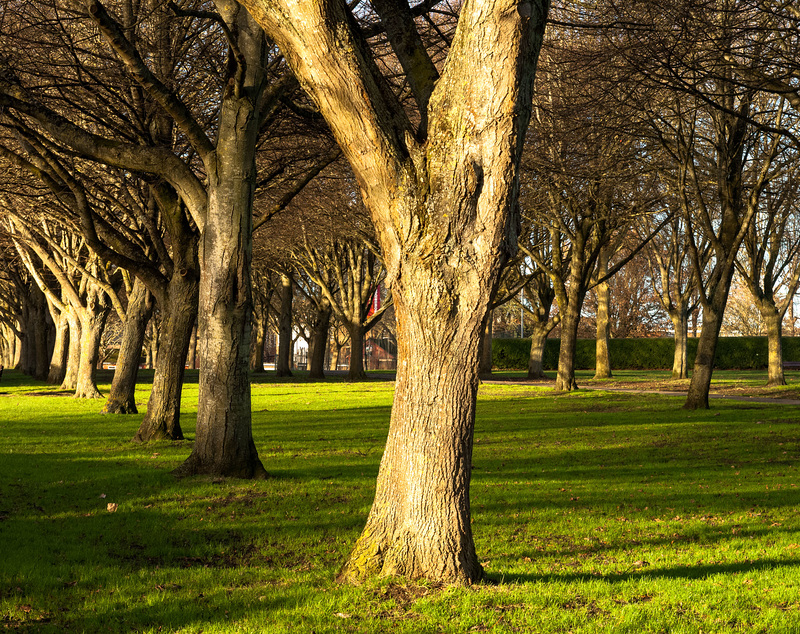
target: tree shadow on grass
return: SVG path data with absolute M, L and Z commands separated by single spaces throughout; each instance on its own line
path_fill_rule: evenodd
M 749 562 L 744 562 L 655 568 L 647 567 L 629 571 L 606 573 L 582 573 L 566 574 L 562 573 L 542 574 L 512 573 L 489 573 L 486 578 L 490 583 L 503 584 L 542 583 L 569 583 L 599 581 L 610 583 L 620 583 L 632 580 L 651 579 L 681 579 L 692 580 L 703 579 L 716 575 L 730 575 L 768 571 L 783 567 L 796 568 L 800 567 L 800 558 L 789 558 L 785 559 L 766 559 Z

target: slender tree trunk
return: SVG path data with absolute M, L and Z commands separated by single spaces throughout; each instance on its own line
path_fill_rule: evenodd
M 55 309 L 55 307 L 51 307 L 51 312 L 55 326 L 55 339 L 47 379 L 47 383 L 55 385 L 61 384 L 64 379 L 66 371 L 69 337 L 69 325 L 66 316 Z
M 153 440 L 183 440 L 183 434 L 180 424 L 180 408 L 186 361 L 192 331 L 197 318 L 198 294 L 198 281 L 195 269 L 189 267 L 175 274 L 170 281 L 164 301 L 161 306 L 161 320 L 159 326 L 153 334 L 153 340 L 158 339 L 160 343 L 156 352 L 151 352 L 155 357 L 155 369 L 152 388 L 145 417 L 133 439 L 134 442 L 147 442 Z
M 338 370 L 339 361 L 342 345 L 334 343 L 331 350 L 330 361 L 329 366 L 329 370 L 334 371 Z
M 190 369 L 197 369 L 197 350 L 198 328 L 196 321 L 191 332 L 186 361 L 186 367 Z
M 350 335 L 350 350 L 351 350 L 349 367 L 347 377 L 347 381 L 360 381 L 368 379 L 364 367 L 364 326 L 360 323 L 346 324 Z
M 111 309 L 111 304 L 104 292 L 100 288 L 91 287 L 87 294 L 87 307 L 82 311 L 81 323 L 80 359 L 74 398 L 101 398 L 102 394 L 98 390 L 95 380 L 95 375 L 99 354 L 100 343 L 107 319 Z
M 561 323 L 561 333 L 558 366 L 555 389 L 561 391 L 571 391 L 579 388 L 575 378 L 575 358 L 579 323 L 582 304 L 585 294 L 574 291 L 569 287 L 570 296 L 567 308 Z M 576 281 L 574 285 L 579 285 Z
M 309 377 L 313 379 L 321 379 L 325 378 L 324 369 L 324 364 L 327 347 L 332 310 L 328 302 L 317 313 L 312 334 L 311 343 L 309 349 Z
M 543 357 L 547 340 L 550 330 L 535 323 L 532 331 L 531 340 L 531 348 L 528 363 L 528 370 L 527 379 L 540 379 L 545 378 L 543 366 Z
M 208 213 L 202 239 L 199 328 L 201 344 L 199 348 L 200 366 L 199 397 L 196 439 L 191 455 L 176 471 L 177 475 L 208 474 L 218 476 L 249 478 L 265 477 L 265 470 L 258 456 L 252 436 L 249 361 L 251 314 L 252 207 L 255 178 L 255 148 L 259 118 L 248 98 L 233 95 L 225 100 L 220 117 L 215 169 L 209 173 L 209 196 Z
M 63 390 L 76 390 L 78 382 L 78 370 L 81 358 L 81 342 L 82 336 L 80 319 L 71 307 L 67 313 L 67 319 L 69 331 L 69 342 L 67 360 L 64 379 L 60 387 Z
M 688 314 L 685 309 L 678 308 L 670 313 L 670 317 L 673 324 L 675 348 L 674 355 L 672 373 L 672 379 L 683 379 L 688 378 Z
M 251 372 L 256 373 L 261 373 L 265 372 L 263 359 L 264 355 L 264 349 L 267 331 L 267 322 L 266 315 L 258 311 L 253 311 L 251 331 L 251 339 L 249 355 L 249 367 Z
M 597 300 L 596 327 L 596 358 L 594 379 L 605 379 L 612 378 L 611 364 L 609 351 L 610 321 L 609 309 L 610 305 L 610 284 L 606 281 L 597 285 L 595 289 Z M 608 258 L 604 251 L 600 257 L 598 264 L 598 275 L 603 276 L 608 272 Z
M 768 386 L 786 385 L 783 368 L 782 341 L 782 318 L 773 305 L 772 310 L 762 310 L 767 332 L 768 350 Z
M 480 351 L 479 374 L 480 378 L 491 377 L 493 366 L 492 348 L 493 330 L 493 311 L 489 311 L 484 329 L 482 334 Z
M 128 414 L 138 413 L 135 401 L 135 389 L 147 325 L 152 315 L 154 304 L 153 297 L 142 281 L 137 278 L 130 293 L 119 354 L 109 396 L 101 413 Z
M 276 366 L 277 377 L 291 377 L 292 337 L 292 315 L 293 293 L 293 282 L 290 276 L 285 274 L 281 274 L 279 330 L 278 356 Z

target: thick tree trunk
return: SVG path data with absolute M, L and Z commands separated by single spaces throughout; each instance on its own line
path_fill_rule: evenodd
M 198 415 L 196 437 L 191 456 L 175 471 L 177 475 L 204 474 L 242 478 L 265 477 L 265 470 L 258 456 L 252 436 L 249 361 L 251 305 L 252 207 L 255 178 L 255 146 L 257 138 L 258 116 L 248 98 L 231 96 L 225 100 L 220 117 L 215 169 L 209 174 L 209 196 L 208 213 L 202 237 L 199 328 L 200 336 L 200 369 Z
M 483 378 L 491 377 L 493 365 L 492 349 L 493 329 L 493 312 L 489 311 L 481 339 L 479 367 L 479 376 Z
M 80 359 L 74 398 L 101 398 L 102 394 L 98 390 L 95 380 L 95 375 L 99 354 L 100 343 L 107 319 L 111 309 L 111 304 L 104 292 L 98 288 L 91 286 L 87 291 L 86 306 L 81 315 L 81 324 Z
M 183 434 L 180 424 L 180 407 L 186 360 L 192 331 L 197 317 L 199 283 L 196 274 L 196 269 L 187 268 L 172 276 L 166 295 L 166 304 L 161 306 L 161 320 L 158 337 L 160 344 L 155 359 L 155 369 L 152 388 L 145 417 L 133 439 L 134 442 L 147 442 L 153 440 L 183 440 Z
M 543 357 L 547 339 L 550 329 L 544 328 L 534 325 L 531 337 L 531 348 L 528 363 L 528 370 L 527 379 L 540 379 L 545 378 L 543 366 Z
M 327 348 L 332 310 L 329 303 L 317 311 L 311 338 L 308 361 L 309 365 L 309 377 L 313 379 L 325 379 L 324 365 Z
M 571 391 L 579 388 L 575 378 L 575 359 L 579 321 L 583 297 L 577 294 L 572 295 L 566 311 L 561 321 L 561 333 L 558 366 L 555 389 L 559 391 Z
M 671 312 L 670 317 L 673 324 L 675 348 L 672 371 L 672 379 L 683 379 L 688 378 L 688 314 L 685 310 L 677 309 Z
M 612 371 L 609 351 L 610 321 L 609 309 L 610 305 L 610 287 L 607 281 L 597 285 L 595 289 L 597 300 L 596 327 L 596 358 L 594 379 L 607 379 L 612 377 Z M 600 259 L 598 272 L 601 276 L 606 274 L 608 269 L 607 259 L 603 253 Z
M 340 576 L 344 580 L 359 580 L 372 574 L 435 578 L 457 583 L 473 583 L 482 577 L 482 568 L 476 556 L 471 529 L 469 490 L 471 470 L 479 348 L 484 316 L 488 308 L 490 288 L 478 289 L 452 279 L 445 282 L 421 266 L 409 271 L 402 288 L 395 286 L 394 292 L 398 329 L 398 366 L 395 396 L 386 448 L 381 463 L 375 498 L 366 526 Z
M 109 396 L 101 413 L 126 414 L 138 413 L 135 401 L 135 391 L 138 372 L 146 330 L 154 308 L 153 296 L 138 277 L 134 282 L 133 288 L 129 296 L 126 317 L 118 358 Z
M 367 376 L 364 366 L 364 327 L 360 323 L 356 324 L 348 324 L 347 326 L 350 337 L 350 358 L 347 376 L 347 381 L 359 381 L 366 380 Z
M 720 329 L 730 287 L 730 282 L 733 272 L 732 264 L 727 271 L 723 272 L 723 279 L 718 282 L 709 303 L 704 307 L 703 318 L 694 365 L 686 402 L 682 408 L 692 410 L 709 408 L 709 399 L 708 399 Z
M 276 372 L 278 377 L 291 377 L 292 347 L 292 315 L 293 293 L 293 282 L 290 276 L 285 274 L 281 274 L 279 329 L 278 358 L 276 364 Z
M 773 306 L 773 310 L 763 310 L 762 313 L 766 327 L 768 347 L 768 379 L 767 386 L 771 386 L 786 385 L 783 368 L 782 341 L 782 317 Z
M 67 313 L 66 317 L 69 331 L 69 341 L 66 365 L 64 376 L 61 386 L 61 390 L 75 390 L 78 382 L 78 370 L 81 358 L 81 341 L 82 337 L 80 321 L 76 313 L 70 308 Z

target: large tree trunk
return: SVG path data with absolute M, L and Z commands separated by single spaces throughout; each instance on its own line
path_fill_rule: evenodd
M 154 306 L 153 296 L 140 279 L 136 278 L 129 297 L 125 323 L 115 372 L 108 398 L 101 413 L 128 414 L 138 413 L 135 401 L 135 391 L 144 340 L 148 323 L 152 314 Z
M 330 325 L 332 310 L 329 303 L 324 302 L 322 307 L 318 310 L 312 331 L 308 360 L 309 366 L 309 377 L 313 379 L 321 379 L 325 378 L 324 369 L 324 365 L 328 342 Z
M 108 298 L 102 290 L 92 284 L 87 291 L 86 306 L 82 311 L 81 323 L 80 359 L 74 398 L 101 398 L 102 394 L 98 390 L 95 380 L 95 374 L 98 360 L 100 355 L 99 350 L 102 336 L 108 316 L 111 310 L 111 304 Z
M 675 348 L 672 371 L 672 379 L 683 379 L 688 378 L 688 312 L 684 309 L 679 308 L 670 312 L 670 317 L 673 324 Z
M 291 277 L 286 274 L 281 274 L 279 329 L 278 357 L 276 364 L 276 372 L 278 377 L 291 377 L 292 345 L 292 315 L 293 293 L 293 282 Z
M 558 366 L 555 389 L 561 391 L 571 391 L 579 388 L 578 387 L 575 377 L 575 359 L 578 329 L 581 315 L 581 310 L 586 293 L 577 287 L 581 284 L 572 276 L 573 281 L 568 290 L 569 300 L 561 322 L 561 333 Z
M 176 471 L 177 475 L 205 474 L 242 478 L 265 477 L 265 470 L 258 456 L 252 436 L 249 367 L 251 304 L 252 208 L 255 177 L 255 149 L 259 116 L 248 98 L 232 95 L 225 100 L 220 117 L 215 169 L 209 173 L 209 196 L 208 213 L 202 237 L 199 323 L 200 341 L 199 353 L 200 361 L 199 398 L 196 438 L 191 455 Z
M 398 328 L 398 372 L 389 434 L 379 473 L 375 498 L 366 526 L 341 574 L 342 579 L 357 580 L 372 574 L 441 578 L 453 582 L 470 583 L 481 579 L 482 570 L 476 555 L 471 531 L 469 489 L 471 470 L 475 405 L 478 382 L 478 356 L 483 320 L 488 308 L 490 290 L 460 279 L 457 271 L 451 270 L 452 279 L 444 280 L 444 271 L 428 269 L 421 263 L 408 272 L 402 284 L 393 288 Z
M 452 583 L 472 583 L 482 576 L 472 539 L 469 494 L 481 330 L 502 266 L 515 247 L 519 159 L 530 114 L 534 72 L 549 4 L 508 0 L 465 1 L 442 75 L 434 82 L 437 70 L 412 38 L 397 37 L 398 20 L 408 26 L 414 18 L 401 12 L 406 3 L 384 3 L 392 44 L 405 64 L 412 56 L 416 64 L 412 78 L 425 132 L 417 135 L 400 104 L 384 88 L 384 79 L 375 80 L 376 65 L 369 58 L 360 35 L 353 34 L 345 3 L 244 0 L 278 46 L 327 121 L 354 170 L 363 199 L 375 222 L 395 302 L 399 358 L 395 396 L 386 450 L 381 463 L 374 502 L 366 526 L 341 574 L 342 578 L 357 581 L 373 573 L 427 578 Z
M 185 274 L 177 273 L 170 280 L 165 300 L 160 307 L 161 321 L 158 330 L 159 345 L 156 352 L 151 353 L 155 358 L 155 369 L 152 388 L 145 417 L 133 439 L 136 443 L 154 440 L 179 440 L 184 438 L 180 423 L 180 412 L 181 396 L 190 339 L 197 316 L 199 282 L 196 275 L 196 269 L 189 267 L 182 270 Z
M 768 379 L 767 386 L 771 386 L 786 385 L 783 368 L 782 341 L 782 316 L 773 305 L 772 310 L 767 309 L 762 311 L 766 327 L 768 346 Z
M 348 381 L 360 381 L 368 379 L 364 367 L 364 328 L 361 323 L 347 324 L 348 331 L 350 335 L 350 357 L 348 373 L 346 377 Z

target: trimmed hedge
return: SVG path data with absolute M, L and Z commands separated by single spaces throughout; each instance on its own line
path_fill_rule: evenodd
M 671 369 L 674 355 L 674 340 L 670 338 L 638 338 L 634 339 L 609 339 L 609 347 L 612 369 Z M 768 354 L 766 337 L 720 337 L 716 352 L 715 369 L 761 369 L 766 368 Z M 495 369 L 527 369 L 531 339 L 494 339 L 492 343 L 493 365 Z M 595 369 L 595 339 L 578 339 L 576 347 L 576 369 Z M 547 339 L 542 364 L 547 371 L 557 369 L 560 339 Z M 784 337 L 782 341 L 784 361 L 800 361 L 800 337 Z M 688 341 L 688 365 L 692 367 L 697 346 L 697 340 L 691 337 Z

